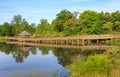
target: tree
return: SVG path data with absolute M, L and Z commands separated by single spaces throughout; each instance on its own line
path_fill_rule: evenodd
M 10 28 L 11 30 L 9 23 L 7 22 L 5 22 L 1 28 L 1 35 L 4 36 L 10 36 L 11 31 Z
M 17 35 L 19 34 L 21 30 L 20 26 L 22 22 L 22 16 L 20 15 L 14 15 L 13 20 L 11 20 L 11 24 L 13 28 L 13 30 L 11 31 L 15 32 L 12 34 Z M 20 28 L 20 29 L 19 30 L 19 28 Z
M 113 30 L 116 32 L 120 32 L 120 11 L 116 11 L 111 14 L 112 20 L 111 22 L 113 23 Z
M 113 23 L 109 22 L 107 22 L 102 26 L 104 27 L 102 27 L 105 33 L 109 33 L 113 31 L 112 30 Z
M 33 27 L 30 25 L 29 24 L 24 18 L 23 20 L 21 15 L 14 15 L 12 22 L 11 20 L 11 25 L 13 29 L 12 28 L 13 35 L 17 35 L 21 32 L 25 30 L 31 33 L 32 35 L 34 33 L 35 29 L 35 27 Z
M 20 15 L 14 15 L 12 22 L 15 24 L 16 24 L 16 26 L 20 24 L 22 21 L 22 16 Z
M 73 13 L 76 18 L 77 18 L 77 17 L 79 13 L 80 12 L 76 11 Z
M 111 22 L 112 18 L 111 19 L 111 14 L 108 12 L 107 11 L 104 15 L 104 22 L 106 23 L 107 22 Z
M 39 36 L 43 34 L 45 35 L 45 34 L 49 33 L 50 28 L 50 24 L 48 23 L 47 19 L 41 19 L 40 21 L 40 25 L 39 23 L 35 30 L 35 35 L 39 35 Z
M 29 26 L 27 21 L 24 19 L 21 21 L 21 24 L 20 22 L 18 26 L 17 24 L 16 31 L 16 35 L 23 31 L 23 29 L 24 31 L 26 27 Z
M 113 24 L 115 21 L 120 21 L 120 11 L 114 11 L 116 12 L 112 12 L 111 16 Z
M 37 24 L 34 23 L 30 24 L 28 27 L 27 26 L 25 30 L 31 33 L 32 35 L 35 31 L 36 25 Z
M 113 30 L 116 31 L 120 32 L 120 21 L 115 21 L 115 23 L 113 27 Z
M 74 15 L 69 11 L 65 9 L 63 10 L 59 13 L 55 16 L 57 16 L 56 19 L 55 19 L 53 24 L 51 25 L 54 25 L 54 29 L 58 32 L 62 32 L 64 29 L 64 25 L 66 21 L 74 17 Z
M 81 34 L 94 34 L 101 33 L 99 31 L 101 31 L 101 27 L 103 24 L 102 25 L 103 21 L 103 13 L 98 13 L 94 11 L 87 10 L 85 11 L 84 12 L 80 14 L 79 18 L 79 22 L 80 30 Z M 98 31 L 95 30 L 97 29 Z M 100 30 L 98 30 L 98 29 L 99 29 Z

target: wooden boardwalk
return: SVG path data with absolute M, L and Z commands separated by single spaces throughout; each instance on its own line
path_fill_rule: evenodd
M 84 36 L 80 35 L 82 36 L 67 37 L 60 37 L 46 38 L 27 38 L 13 37 L 9 37 L 7 38 L 7 42 L 18 42 L 23 43 L 23 42 L 28 43 L 32 43 L 36 44 L 34 43 L 41 44 L 49 44 L 64 45 L 76 45 L 80 46 L 80 45 L 84 46 L 87 45 L 91 45 L 91 41 L 93 41 L 94 40 L 97 46 L 100 42 L 100 40 L 105 40 L 103 41 L 115 39 L 120 39 L 120 34 L 118 35 L 114 35 L 106 34 L 104 35 L 85 35 L 87 36 L 83 35 Z

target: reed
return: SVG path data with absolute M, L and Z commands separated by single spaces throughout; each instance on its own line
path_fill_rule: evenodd
M 36 70 L 32 71 L 27 71 L 22 73 L 20 72 L 16 72 L 12 74 L 14 75 L 10 75 L 10 73 L 6 73 L 6 75 L 2 75 L 2 76 L 0 74 L 0 77 L 60 77 L 57 73 L 57 70 L 55 68 L 53 71 L 49 71 L 49 70 L 45 72 Z

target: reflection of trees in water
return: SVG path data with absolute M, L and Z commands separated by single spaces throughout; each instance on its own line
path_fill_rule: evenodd
M 42 53 L 42 55 L 48 55 L 50 50 L 52 50 L 48 47 L 38 47 L 39 51 L 43 52 Z
M 37 52 L 36 47 L 32 47 L 30 50 L 33 55 L 37 55 Z
M 54 54 L 58 59 L 58 63 L 64 66 L 72 63 L 72 57 L 74 56 L 81 55 L 86 56 L 90 55 L 99 54 L 105 51 L 103 50 L 89 50 L 75 49 L 69 49 L 65 48 L 67 49 L 59 48 L 55 48 L 52 50 Z
M 13 56 L 15 59 L 17 63 L 23 63 L 24 58 L 23 57 L 21 54 L 13 54 Z
M 13 53 L 17 46 L 18 45 L 9 45 L 5 43 L 0 43 L 0 48 L 1 52 L 5 52 L 3 53 L 8 54 Z
M 59 48 L 55 48 L 53 51 L 54 55 L 58 58 L 58 63 L 64 66 L 71 63 L 71 60 L 70 60 L 72 56 L 77 55 L 79 54 L 79 50 L 73 49 L 67 49 Z
M 30 54 L 30 52 L 35 55 L 36 53 L 37 55 L 36 47 L 34 47 L 30 49 L 32 51 L 28 52 L 30 51 L 25 51 L 21 49 L 19 45 L 12 45 L 11 43 L 11 45 L 4 43 L 0 43 L 0 51 L 3 52 L 8 55 L 11 54 L 13 55 L 13 57 L 17 63 L 21 63 L 25 61 L 23 60 L 26 59 Z
M 104 52 L 104 50 L 89 50 L 75 49 L 63 48 L 59 48 L 45 47 L 38 47 L 39 51 L 43 52 L 42 53 L 42 55 L 48 55 L 50 50 L 51 50 L 56 57 L 57 57 L 58 61 L 58 63 L 64 66 L 69 64 L 72 63 L 72 60 L 71 60 L 73 56 L 81 55 L 85 56 L 97 54 Z M 35 47 L 30 47 L 32 48 L 28 51 L 23 51 L 19 45 L 11 45 L 3 43 L 0 43 L 0 48 L 1 52 L 4 52 L 6 54 L 12 54 L 14 59 L 15 59 L 17 63 L 21 63 L 25 61 L 23 60 L 29 57 L 28 56 L 30 55 L 30 53 L 34 55 L 38 54 L 37 53 L 37 48 Z

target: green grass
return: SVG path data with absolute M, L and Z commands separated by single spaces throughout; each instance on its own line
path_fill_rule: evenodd
M 0 36 L 0 42 L 6 42 L 7 38 L 8 37 L 4 37 Z

